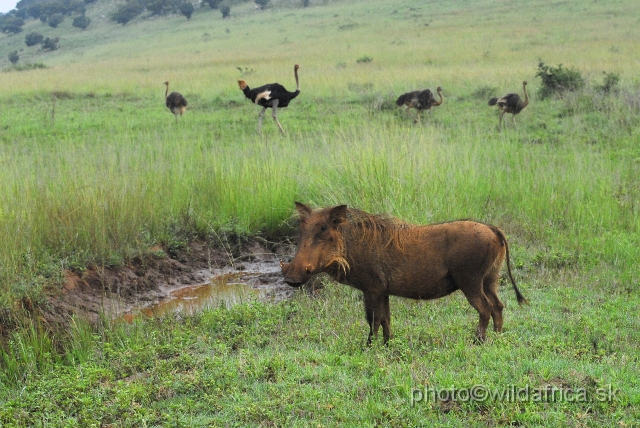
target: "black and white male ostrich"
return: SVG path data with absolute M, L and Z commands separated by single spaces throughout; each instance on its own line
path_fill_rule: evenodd
M 169 89 L 169 81 L 163 83 L 166 85 L 165 97 L 165 101 L 166 107 L 174 114 L 176 121 L 179 114 L 181 117 L 184 112 L 187 105 L 188 105 L 187 101 L 183 95 L 177 92 L 168 93 Z
M 238 80 L 239 87 L 247 98 L 251 99 L 254 103 L 264 107 L 259 115 L 258 126 L 258 132 L 261 132 L 261 126 L 264 114 L 267 108 L 272 108 L 272 116 L 282 133 L 285 133 L 277 117 L 277 108 L 287 107 L 291 101 L 298 96 L 300 92 L 300 88 L 298 76 L 298 70 L 301 66 L 295 63 L 294 68 L 294 72 L 296 83 L 296 90 L 292 92 L 287 91 L 283 86 L 278 83 L 274 83 L 268 84 L 252 89 L 248 86 L 244 80 Z
M 488 103 L 489 106 L 497 105 L 501 112 L 499 116 L 499 132 L 501 129 L 503 117 L 505 113 L 511 113 L 513 122 L 515 126 L 515 115 L 519 113 L 528 105 L 529 101 L 528 95 L 526 89 L 527 81 L 523 81 L 523 89 L 525 98 L 523 101 L 517 93 L 510 93 L 499 98 L 491 98 Z
M 405 111 L 412 117 L 413 117 L 409 111 L 412 107 L 417 110 L 417 116 L 413 119 L 417 123 L 420 119 L 420 110 L 428 110 L 432 107 L 441 105 L 444 100 L 442 94 L 443 89 L 439 86 L 436 90 L 441 100 L 436 101 L 432 92 L 428 89 L 421 91 L 414 91 L 403 94 L 397 99 L 396 104 L 399 106 L 404 106 L 406 107 Z

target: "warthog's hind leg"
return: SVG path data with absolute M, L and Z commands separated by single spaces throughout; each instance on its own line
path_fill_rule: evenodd
M 484 342 L 486 339 L 486 332 L 488 324 L 493 312 L 493 305 L 489 299 L 484 293 L 480 284 L 478 287 L 474 287 L 474 289 L 479 291 L 472 293 L 465 293 L 465 296 L 470 304 L 479 312 L 479 322 L 476 334 L 478 342 Z

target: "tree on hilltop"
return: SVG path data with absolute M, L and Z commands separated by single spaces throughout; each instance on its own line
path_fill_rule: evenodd
M 180 5 L 180 13 L 185 16 L 189 21 L 194 11 L 194 6 L 189 2 L 185 2 Z
M 79 29 L 84 30 L 90 25 L 91 21 L 92 20 L 85 15 L 80 15 L 73 20 L 72 25 L 77 28 L 81 28 Z
M 25 44 L 29 47 L 37 45 L 42 43 L 44 36 L 41 34 L 36 32 L 32 32 L 28 34 L 27 34 L 25 38 Z
M 9 61 L 13 64 L 16 64 L 19 60 L 20 58 L 17 51 L 12 51 L 8 56 Z
M 143 12 L 144 7 L 138 0 L 129 1 L 123 5 L 119 6 L 110 18 L 120 24 L 124 25 L 135 18 Z

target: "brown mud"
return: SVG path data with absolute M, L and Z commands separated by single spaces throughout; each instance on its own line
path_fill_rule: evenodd
M 247 300 L 278 301 L 290 298 L 296 290 L 284 283 L 279 264 L 279 259 L 291 257 L 292 251 L 291 246 L 275 245 L 267 246 L 255 241 L 245 245 L 235 251 L 225 250 L 206 242 L 197 241 L 176 254 L 160 247 L 150 249 L 149 255 L 135 259 L 125 266 L 116 268 L 93 267 L 81 272 L 66 271 L 62 288 L 51 291 L 44 317 L 47 322 L 55 325 L 66 324 L 72 315 L 82 315 L 94 323 L 102 313 L 109 319 L 122 318 L 129 321 L 138 314 L 152 316 L 174 311 L 181 311 L 191 314 L 205 307 L 230 306 Z

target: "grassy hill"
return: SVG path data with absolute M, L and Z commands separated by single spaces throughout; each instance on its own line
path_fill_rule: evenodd
M 0 357 L 0 424 L 8 426 L 280 425 L 443 426 L 519 425 L 530 426 L 635 426 L 640 406 L 637 331 L 640 181 L 640 85 L 635 58 L 640 39 L 638 2 L 458 1 L 344 1 L 328 2 L 278 2 L 262 12 L 250 2 L 233 5 L 229 20 L 204 7 L 188 21 L 179 15 L 139 19 L 122 26 L 105 19 L 116 4 L 99 1 L 87 7 L 92 23 L 85 32 L 72 27 L 69 18 L 56 30 L 30 20 L 19 35 L 0 35 L 0 68 L 4 68 L 0 115 L 0 314 L 1 325 L 23 323 L 26 328 L 6 333 Z M 63 344 L 23 308 L 25 299 L 46 310 L 43 292 L 60 289 L 66 269 L 81 271 L 88 266 L 120 266 L 158 244 L 177 247 L 196 237 L 230 236 L 271 238 L 287 233 L 295 199 L 318 206 L 342 203 L 373 212 L 385 212 L 419 224 L 469 217 L 499 225 L 508 234 L 520 289 L 533 304 L 519 310 L 510 291 L 504 288 L 505 334 L 490 334 L 487 345 L 472 344 L 476 314 L 459 293 L 438 301 L 418 302 L 392 298 L 394 339 L 388 348 L 363 346 L 366 329 L 359 292 L 328 281 L 319 299 L 300 294 L 293 301 L 275 305 L 253 303 L 198 314 L 97 328 L 75 321 Z M 293 64 L 300 63 L 301 95 L 278 116 L 286 132 L 282 137 L 268 116 L 261 136 L 256 133 L 258 108 L 245 99 L 236 82 L 241 78 L 251 86 L 275 82 L 294 88 Z M 417 399 L 434 391 L 470 390 L 475 384 L 494 390 L 564 391 L 559 399 Z M 577 70 L 587 83 L 582 90 L 544 99 L 540 98 L 539 62 Z M 445 101 L 415 125 L 394 101 L 403 91 L 443 86 Z M 527 80 L 532 103 L 499 133 L 497 108 L 487 107 L 488 98 L 522 90 L 522 80 Z M 164 80 L 190 101 L 184 116 L 177 124 L 163 103 Z M 24 35 L 32 30 L 60 39 L 60 49 L 49 53 L 24 44 Z M 45 63 L 46 69 L 10 71 L 8 53 L 18 49 L 20 63 Z M 610 73 L 620 78 L 609 93 L 599 87 Z M 570 391 L 584 391 L 587 399 L 569 399 Z

